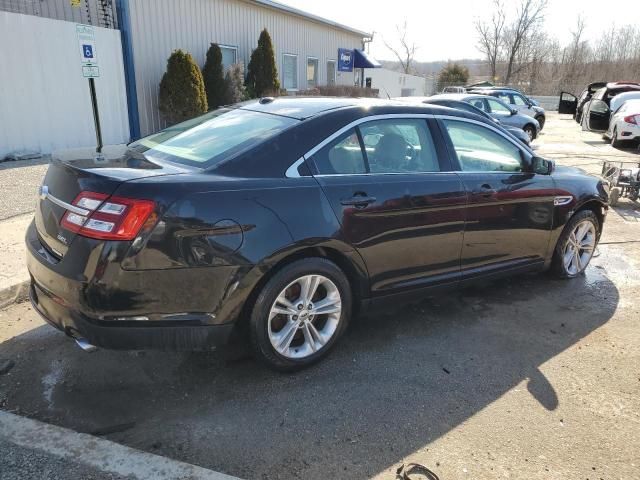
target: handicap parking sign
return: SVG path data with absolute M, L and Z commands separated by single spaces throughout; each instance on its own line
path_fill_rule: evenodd
M 93 49 L 92 45 L 83 44 L 82 46 L 84 57 L 85 58 L 89 59 L 93 59 Z

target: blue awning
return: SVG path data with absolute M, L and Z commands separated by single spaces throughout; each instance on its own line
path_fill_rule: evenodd
M 362 50 L 354 49 L 354 68 L 381 68 L 381 64 L 374 59 L 370 57 Z

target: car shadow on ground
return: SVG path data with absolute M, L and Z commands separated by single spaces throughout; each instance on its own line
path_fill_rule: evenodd
M 4 160 L 0 161 L 0 171 L 4 170 L 8 170 L 39 165 L 44 165 L 49 164 L 50 160 L 49 156 L 45 156 L 37 159 L 25 160 L 14 160 L 16 161 L 8 160 Z
M 544 275 L 525 276 L 487 284 L 356 319 L 331 356 L 319 365 L 295 374 L 276 374 L 255 363 L 242 348 L 235 347 L 212 353 L 142 353 L 99 351 L 89 356 L 47 325 L 0 344 L 0 357 L 16 358 L 15 370 L 0 380 L 5 409 L 85 432 L 105 435 L 113 441 L 246 478 L 364 478 L 384 470 L 453 429 L 523 381 L 531 395 L 550 413 L 558 407 L 558 385 L 552 385 L 538 367 L 610 320 L 620 297 L 613 283 L 598 268 L 591 266 L 587 275 L 570 281 L 555 281 Z

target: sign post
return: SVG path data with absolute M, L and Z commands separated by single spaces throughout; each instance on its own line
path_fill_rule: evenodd
M 95 78 L 100 77 L 94 32 L 93 26 L 77 24 L 76 27 L 81 60 L 81 65 L 83 76 L 88 79 L 96 136 L 97 145 L 96 152 L 100 154 L 103 146 L 95 84 Z

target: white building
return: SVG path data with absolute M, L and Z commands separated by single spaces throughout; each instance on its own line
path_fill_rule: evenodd
M 166 68 L 166 61 L 174 49 L 181 49 L 189 52 L 202 67 L 211 42 L 217 43 L 222 47 L 223 61 L 226 65 L 238 62 L 247 65 L 262 29 L 266 28 L 272 37 L 281 86 L 291 92 L 328 84 L 354 85 L 355 79 L 353 65 L 350 71 L 341 71 L 339 63 L 339 49 L 351 50 L 363 48 L 363 42 L 369 34 L 270 0 L 121 0 L 118 4 L 120 23 L 119 27 L 123 31 L 125 62 L 131 111 L 132 136 L 145 135 L 164 127 L 158 111 L 158 91 L 161 78 Z
M 399 72 L 382 68 L 364 70 L 365 85 L 374 89 L 379 89 L 379 98 L 388 98 L 414 96 L 426 96 L 434 93 L 428 80 L 424 77 L 406 74 Z

